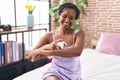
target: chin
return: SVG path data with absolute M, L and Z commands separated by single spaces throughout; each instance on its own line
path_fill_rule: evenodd
M 68 26 L 64 25 L 64 28 L 70 28 L 70 26 Z

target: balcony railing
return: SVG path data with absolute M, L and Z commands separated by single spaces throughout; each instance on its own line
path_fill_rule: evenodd
M 25 45 L 25 49 L 28 49 L 34 47 L 42 36 L 47 32 L 47 28 L 33 27 L 35 28 L 30 29 L 22 27 L 23 28 L 14 28 L 10 31 L 4 31 L 0 33 L 0 42 L 8 41 L 12 41 L 23 42 Z

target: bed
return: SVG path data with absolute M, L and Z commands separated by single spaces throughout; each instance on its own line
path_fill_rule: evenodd
M 112 37 L 113 41 L 112 43 L 110 39 L 110 41 L 103 37 L 106 37 L 105 34 L 109 35 L 107 34 L 109 33 L 105 33 L 104 36 L 100 37 L 99 41 L 98 42 L 97 48 L 95 49 L 87 48 L 86 47 L 83 51 L 80 57 L 81 67 L 81 76 L 83 80 L 120 80 L 120 50 L 119 52 L 120 48 L 120 44 L 117 43 L 118 42 L 120 43 L 119 40 L 120 42 L 120 37 L 119 37 L 115 35 L 113 35 L 112 36 L 116 36 L 117 38 L 117 39 L 118 40 L 114 41 L 116 38 Z M 13 79 L 14 80 L 40 80 L 41 77 L 43 72 L 49 67 L 51 63 L 49 63 L 47 64 L 42 67 L 40 67 L 31 71 L 28 72 L 20 76 Z M 99 44 L 101 44 L 104 43 L 102 42 L 105 42 L 104 45 L 104 46 Z M 106 42 L 104 40 L 104 39 L 108 41 Z M 109 38 L 111 34 L 110 33 L 109 37 L 107 36 Z M 108 50 L 110 51 L 106 51 L 106 49 Z M 110 44 L 111 44 L 110 46 L 108 45 Z M 114 46 L 111 46 L 112 44 Z M 115 45 L 116 42 L 117 44 Z M 102 41 L 101 39 L 102 37 Z M 109 44 L 107 43 L 109 42 Z M 103 47 L 105 46 L 105 48 Z M 100 47 L 101 46 L 101 49 Z M 107 46 L 109 47 L 106 47 Z M 112 49 L 109 49 L 110 48 Z

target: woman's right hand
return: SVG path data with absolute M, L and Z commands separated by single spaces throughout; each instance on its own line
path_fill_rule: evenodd
M 48 50 L 44 50 L 36 49 L 37 50 L 32 50 L 27 57 L 27 59 L 33 62 L 40 59 L 46 58 L 51 55 L 47 54 L 48 52 Z

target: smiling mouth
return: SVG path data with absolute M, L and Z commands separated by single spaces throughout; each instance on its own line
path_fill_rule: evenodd
M 64 25 L 69 26 L 67 25 L 71 25 L 68 23 L 64 23 Z

